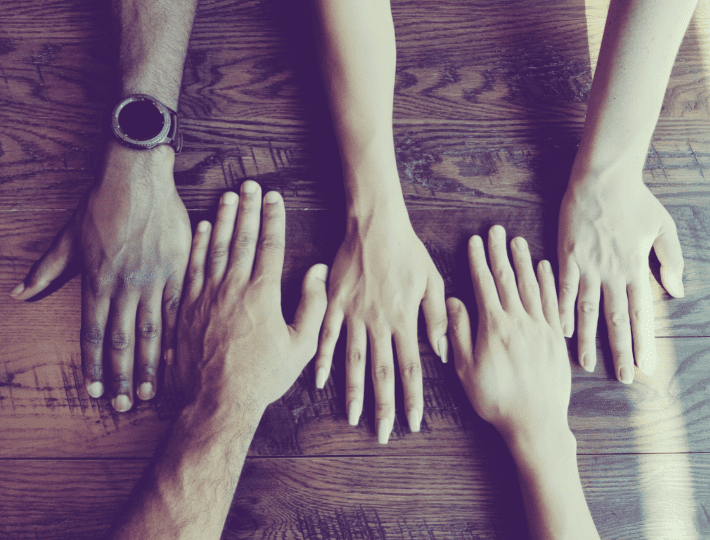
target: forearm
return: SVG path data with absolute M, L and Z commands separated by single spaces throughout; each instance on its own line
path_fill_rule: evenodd
M 396 55 L 395 35 L 389 0 L 313 0 L 319 44 L 321 68 L 341 156 L 348 209 L 351 214 L 367 213 L 374 206 L 395 204 L 404 209 L 403 199 L 395 160 L 392 124 Z
M 599 538 L 584 496 L 577 466 L 576 441 L 573 435 L 568 429 L 553 437 L 536 436 L 532 439 L 509 443 L 516 465 L 530 532 L 530 537 L 535 540 L 598 540 Z
M 698 0 L 679 0 L 675 2 L 664 0 L 612 0 L 610 7 L 598 62 L 590 96 L 584 132 L 572 178 L 605 173 L 623 162 L 624 166 L 643 167 L 647 151 L 661 108 L 666 88 L 676 55 Z
M 196 7 L 197 0 L 113 0 L 114 21 L 118 40 L 119 55 L 120 91 L 122 96 L 134 93 L 145 93 L 155 97 L 174 110 L 177 109 L 183 66 Z
M 220 538 L 247 452 L 263 409 L 253 410 L 244 409 L 236 414 L 230 412 L 228 421 L 219 418 L 221 411 L 205 419 L 205 407 L 192 405 L 183 410 L 172 430 L 166 446 L 166 450 L 146 477 L 145 483 L 128 512 L 119 519 L 115 528 L 108 538 L 112 540 L 174 540 L 200 538 L 206 540 Z

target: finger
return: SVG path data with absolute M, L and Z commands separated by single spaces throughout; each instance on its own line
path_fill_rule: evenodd
M 394 408 L 395 390 L 394 364 L 392 346 L 392 338 L 390 332 L 380 326 L 368 327 L 368 335 L 372 357 L 371 366 L 376 408 L 375 417 L 379 444 L 387 444 L 393 425 L 395 406 Z
M 158 294 L 154 294 L 152 298 L 142 298 L 138 306 L 136 333 L 137 373 L 136 378 L 137 396 L 142 400 L 148 400 L 153 398 L 157 389 L 157 377 L 161 348 L 161 303 L 162 297 Z
M 176 273 L 171 275 L 164 287 L 162 297 L 162 325 L 163 333 L 162 337 L 164 356 L 167 365 L 171 365 L 175 363 L 176 330 L 183 284 L 183 273 Z
M 582 278 L 580 282 L 579 293 L 579 297 L 577 301 L 578 324 L 577 328 L 579 363 L 586 371 L 593 372 L 597 361 L 596 354 L 596 337 L 599 313 L 600 291 L 601 286 L 599 281 L 591 278 Z
M 502 308 L 508 310 L 522 308 L 522 304 L 518 292 L 514 273 L 509 260 L 507 252 L 506 233 L 504 228 L 499 225 L 494 225 L 489 232 L 489 239 L 488 248 L 491 265 L 491 269 L 495 282 Z
M 456 369 L 460 377 L 470 369 L 474 361 L 473 348 L 470 321 L 469 315 L 465 306 L 458 298 L 450 297 L 447 301 L 447 305 L 449 325 L 448 333 L 451 340 Z
M 396 348 L 398 365 L 403 387 L 404 397 L 404 405 L 411 432 L 419 432 L 423 410 L 423 387 L 421 361 L 419 353 L 416 321 L 412 321 L 404 331 L 394 333 L 394 339 Z
M 207 257 L 208 262 L 207 267 L 207 282 L 215 286 L 221 282 L 227 266 L 229 253 L 229 246 L 232 239 L 237 212 L 237 205 L 239 198 L 235 192 L 226 192 L 221 198 L 214 227 L 212 232 L 209 250 Z
M 628 285 L 627 289 L 633 341 L 634 355 L 638 368 L 648 374 L 652 374 L 656 366 L 656 351 L 654 331 L 654 321 L 653 300 L 648 276 L 644 274 Z
M 346 400 L 348 417 L 348 421 L 351 426 L 356 426 L 361 415 L 364 401 L 364 387 L 366 372 L 366 363 L 367 335 L 365 326 L 360 322 L 355 322 L 349 319 L 347 329 L 346 360 Z
M 327 309 L 321 330 L 315 366 L 316 374 L 316 386 L 319 390 L 323 388 L 330 372 L 335 347 L 342 327 L 344 316 L 343 312 L 332 303 L 329 303 Z
M 97 398 L 103 395 L 106 381 L 104 375 L 102 357 L 104 341 L 110 306 L 110 297 L 89 282 L 88 274 L 82 274 L 82 305 L 80 338 L 83 374 L 87 393 L 92 397 Z
M 633 381 L 634 373 L 634 362 L 633 357 L 628 298 L 625 283 L 604 283 L 602 287 L 604 298 L 604 309 L 608 330 L 610 344 L 617 378 L 621 383 L 629 384 Z
M 684 288 L 682 276 L 683 276 L 684 262 L 681 245 L 679 241 L 675 224 L 669 214 L 668 217 L 653 245 L 656 255 L 661 265 L 661 280 L 664 287 L 669 294 L 676 298 L 680 298 L 684 297 Z
M 541 302 L 541 295 L 540 288 L 533 269 L 531 257 L 527 241 L 521 237 L 516 237 L 511 242 L 511 251 L 515 268 L 515 273 L 517 277 L 517 284 L 520 300 L 527 313 L 532 316 L 543 317 Z
M 574 332 L 575 310 L 575 301 L 578 295 L 580 284 L 580 272 L 576 263 L 565 255 L 559 255 L 560 269 L 560 280 L 559 316 L 563 331 L 564 337 L 572 337 Z
M 26 300 L 33 297 L 44 290 L 67 269 L 74 257 L 74 240 L 73 221 L 69 221 L 57 235 L 49 249 L 32 266 L 24 280 L 10 292 L 10 296 L 18 300 Z
M 112 299 L 110 308 L 106 339 L 110 366 L 111 367 L 110 382 L 113 408 L 118 412 L 127 412 L 133 405 L 133 377 L 135 342 L 136 315 L 139 299 L 137 295 L 121 294 Z
M 269 277 L 280 284 L 284 261 L 285 241 L 285 212 L 282 198 L 278 192 L 272 191 L 266 194 L 262 208 L 262 219 L 261 232 L 259 236 L 256 258 L 253 275 L 254 278 Z
M 305 275 L 302 285 L 301 296 L 291 328 L 295 335 L 299 352 L 304 359 L 304 365 L 312 358 L 317 349 L 318 337 L 327 307 L 326 281 L 328 273 L 328 267 L 323 264 L 318 264 L 311 267 Z
M 430 274 L 427 283 L 427 287 L 422 302 L 422 308 L 426 324 L 428 339 L 434 351 L 441 359 L 445 364 L 448 360 L 448 343 L 446 332 L 448 324 L 447 317 L 445 299 L 445 290 L 443 280 L 437 270 L 433 270 Z
M 548 260 L 543 260 L 538 264 L 537 273 L 540 290 L 540 295 L 542 310 L 545 318 L 552 328 L 561 332 L 559 310 L 555 285 L 555 280 L 551 265 Z
M 493 277 L 487 263 L 482 239 L 476 235 L 469 238 L 468 250 L 469 262 L 475 295 L 478 308 L 480 314 L 491 312 L 502 309 L 500 301 Z
M 230 276 L 234 277 L 239 282 L 244 282 L 251 278 L 254 267 L 256 248 L 259 237 L 261 214 L 261 188 L 255 181 L 247 180 L 242 184 L 237 219 L 237 224 L 231 244 L 230 253 Z M 278 269 L 280 273 L 283 262 Z
M 186 295 L 185 301 L 191 303 L 195 301 L 201 293 L 203 288 L 205 276 L 205 265 L 210 238 L 211 224 L 207 221 L 201 221 L 198 225 L 192 241 L 192 248 L 185 281 Z

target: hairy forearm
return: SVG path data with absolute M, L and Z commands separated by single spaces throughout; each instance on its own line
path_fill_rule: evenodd
M 623 162 L 638 168 L 643 166 L 647 150 L 662 104 L 666 88 L 677 52 L 698 0 L 680 0 L 672 2 L 665 0 L 612 0 L 610 7 L 589 102 L 584 133 L 573 175 L 579 177 L 601 173 Z
M 228 411 L 221 405 L 214 414 L 206 417 L 204 411 L 211 409 L 199 403 L 186 407 L 173 427 L 164 452 L 158 459 L 154 468 L 149 471 L 142 486 L 126 515 L 122 516 L 108 538 L 112 540 L 174 540 L 200 538 L 206 540 L 220 538 L 247 452 L 263 410 L 240 406 L 238 411 Z
M 536 435 L 527 439 L 519 439 L 508 443 L 515 461 L 527 516 L 531 539 L 536 540 L 600 540 L 585 499 L 577 466 L 576 449 L 576 440 L 570 430 L 566 429 L 549 437 Z
M 395 159 L 392 124 L 396 53 L 395 36 L 389 0 L 313 0 L 319 44 L 321 68 L 341 156 L 348 208 L 352 212 L 368 211 L 373 205 L 394 203 L 404 206 Z
M 113 0 L 114 21 L 117 32 L 119 51 L 119 71 L 121 79 L 121 95 L 136 93 L 147 93 L 157 98 L 170 108 L 177 110 L 177 106 L 184 62 L 191 29 L 194 18 L 197 0 Z

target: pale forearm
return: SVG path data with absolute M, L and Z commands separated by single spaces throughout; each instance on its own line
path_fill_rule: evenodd
M 643 166 L 647 150 L 662 104 L 666 88 L 677 52 L 698 0 L 612 0 L 610 7 L 598 62 L 590 96 L 584 133 L 572 178 L 609 171 L 620 162 L 639 168 Z
M 231 415 L 228 421 L 221 420 L 215 416 L 205 419 L 202 407 L 188 406 L 179 418 L 172 430 L 164 453 L 149 472 L 142 488 L 128 512 L 120 518 L 109 538 L 113 540 L 178 540 L 199 538 L 203 540 L 219 540 L 251 440 L 262 412 L 250 410 Z M 211 427 L 227 425 L 228 429 Z
M 366 209 L 379 202 L 384 203 L 395 201 L 403 206 L 401 188 L 397 171 L 393 140 L 392 119 L 396 55 L 395 35 L 389 0 L 314 0 L 322 72 L 342 161 L 348 209 L 357 212 L 359 207 Z
M 113 0 L 114 21 L 119 45 L 119 70 L 122 96 L 135 93 L 146 93 L 157 98 L 170 108 L 177 110 L 177 106 L 183 67 L 192 25 L 194 18 L 197 0 Z
M 510 445 L 515 460 L 530 532 L 530 537 L 535 540 L 600 540 L 586 502 L 578 471 L 576 453 L 576 441 L 571 431 L 567 430 L 558 436 L 543 439 L 537 436 L 535 440 L 519 441 Z

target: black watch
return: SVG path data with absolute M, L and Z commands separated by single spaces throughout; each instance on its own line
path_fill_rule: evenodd
M 144 150 L 153 148 L 162 144 L 169 144 L 174 150 L 176 155 L 180 153 L 182 146 L 182 134 L 180 130 L 177 113 L 152 96 L 144 94 L 133 94 L 121 99 L 111 112 L 110 122 L 111 132 L 122 144 L 131 148 Z

